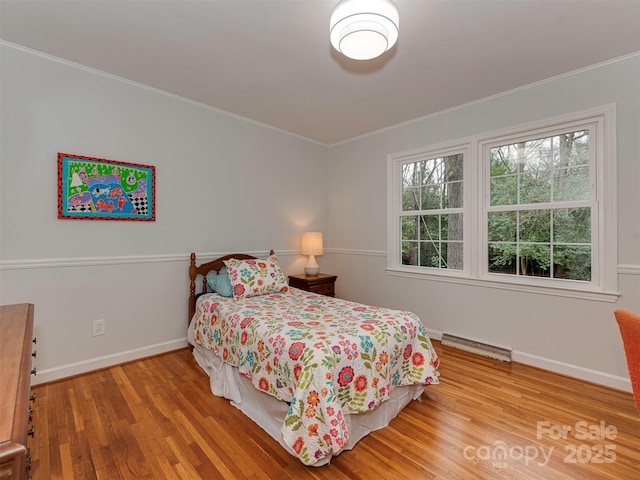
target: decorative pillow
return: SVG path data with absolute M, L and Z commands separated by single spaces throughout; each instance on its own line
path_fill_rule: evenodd
M 211 272 L 207 276 L 207 284 L 212 291 L 217 293 L 225 297 L 232 297 L 233 295 L 232 287 L 226 269 L 222 268 L 217 274 Z
M 278 265 L 276 255 L 272 255 L 265 259 L 253 259 L 241 260 L 231 259 L 224 262 L 227 268 L 228 277 L 232 287 L 234 298 L 244 298 L 261 295 L 282 292 L 287 292 L 289 289 L 286 278 L 282 270 Z
M 223 269 L 219 273 L 216 278 L 216 283 L 214 291 L 225 297 L 233 297 L 233 291 L 229 277 L 227 271 Z
M 214 270 L 208 273 L 206 277 L 206 282 L 208 287 L 210 291 L 215 292 L 216 284 L 218 275 L 216 271 Z

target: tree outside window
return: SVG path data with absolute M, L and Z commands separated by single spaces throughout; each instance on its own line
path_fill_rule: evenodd
M 615 104 L 458 139 L 429 147 L 388 155 L 388 250 L 387 271 L 394 275 L 476 285 L 490 285 L 497 288 L 608 301 L 617 300 L 617 253 Z
M 464 198 L 463 153 L 444 156 L 402 164 L 402 211 L 400 228 L 402 239 L 402 264 L 434 268 L 459 270 L 463 270 L 463 215 L 462 211 Z
M 591 208 L 589 204 L 589 174 L 590 162 L 588 130 L 582 130 L 490 148 L 490 204 L 487 217 L 488 245 L 488 268 L 491 273 L 587 281 L 591 281 Z

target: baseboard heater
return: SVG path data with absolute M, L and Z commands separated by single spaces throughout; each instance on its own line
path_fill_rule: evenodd
M 512 349 L 510 348 L 500 347 L 484 343 L 478 341 L 457 336 L 447 333 L 443 333 L 441 344 L 447 346 L 455 348 L 472 353 L 510 363 L 511 359 Z

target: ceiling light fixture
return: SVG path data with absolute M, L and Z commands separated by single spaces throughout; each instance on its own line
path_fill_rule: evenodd
M 399 15 L 396 5 L 390 0 L 342 0 L 333 10 L 330 20 L 330 41 L 334 48 L 346 56 L 356 60 L 366 60 L 375 58 L 392 48 L 398 39 Z

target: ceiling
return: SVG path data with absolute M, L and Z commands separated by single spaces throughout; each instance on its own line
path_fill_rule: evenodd
M 346 59 L 331 48 L 328 36 L 329 16 L 338 0 L 48 0 L 0 0 L 0 38 L 4 40 L 140 83 L 329 145 L 380 129 L 454 107 L 604 61 L 640 51 L 640 0 L 396 0 L 400 15 L 400 36 L 397 45 L 377 59 L 362 62 Z

